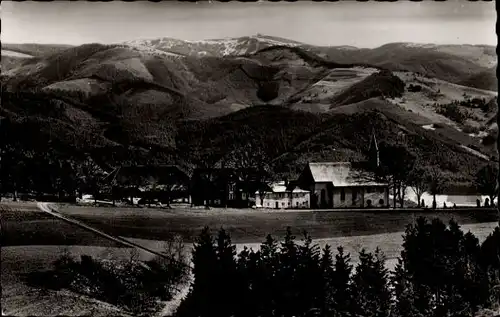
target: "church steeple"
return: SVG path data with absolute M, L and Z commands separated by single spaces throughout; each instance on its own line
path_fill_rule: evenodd
M 368 152 L 369 150 L 369 158 L 370 162 L 374 167 L 378 168 L 380 165 L 380 160 L 378 143 L 375 135 L 375 131 L 373 128 L 372 131 Z

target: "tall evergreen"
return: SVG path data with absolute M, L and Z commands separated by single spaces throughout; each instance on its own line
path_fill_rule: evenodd
M 218 234 L 216 248 L 217 262 L 216 271 L 214 275 L 217 284 L 213 285 L 213 291 L 220 298 L 226 299 L 222 301 L 220 299 L 216 301 L 217 311 L 218 311 L 217 316 L 226 317 L 233 316 L 236 310 L 240 305 L 241 295 L 236 292 L 240 282 L 237 272 L 236 253 L 236 247 L 232 244 L 230 236 L 225 230 L 221 228 Z
M 335 257 L 334 273 L 332 281 L 334 311 L 336 312 L 336 316 L 350 316 L 356 303 L 354 301 L 351 286 L 351 276 L 353 268 L 351 261 L 350 254 L 345 254 L 342 247 L 337 247 L 338 252 Z
M 384 317 L 389 316 L 391 305 L 391 295 L 388 283 L 388 272 L 385 266 L 385 258 L 377 247 L 375 254 L 367 253 L 363 248 L 359 255 L 360 262 L 356 267 L 355 273 L 353 277 L 353 298 L 356 304 L 354 311 L 357 316 Z
M 400 258 L 398 258 L 398 262 L 395 268 L 391 281 L 393 288 L 393 292 L 395 299 L 392 312 L 392 317 L 424 317 L 427 316 L 418 311 L 415 305 L 415 293 L 411 276 L 408 271 L 405 267 L 404 261 Z
M 217 303 L 220 299 L 214 291 L 214 287 L 220 282 L 217 279 L 217 268 L 218 262 L 216 250 L 212 236 L 209 228 L 205 227 L 194 244 L 192 255 L 193 271 L 194 279 L 189 296 L 193 304 L 189 306 L 185 316 L 212 316 L 217 313 Z
M 297 297 L 299 290 L 297 286 L 296 272 L 298 268 L 298 248 L 295 242 L 295 237 L 292 233 L 290 227 L 287 227 L 285 236 L 281 246 L 279 255 L 280 261 L 280 266 L 278 272 L 277 271 L 278 294 L 276 294 L 277 300 L 276 314 L 281 315 L 286 317 L 295 315 L 298 306 Z
M 335 274 L 334 267 L 333 256 L 330 245 L 326 244 L 322 251 L 320 262 L 320 266 L 322 281 L 320 285 L 321 289 L 321 294 L 322 306 L 320 306 L 322 316 L 328 316 L 333 315 L 334 301 L 334 272 Z
M 321 298 L 321 294 L 322 274 L 320 266 L 320 252 L 318 244 L 313 244 L 311 236 L 304 231 L 303 234 L 303 244 L 298 247 L 298 265 L 296 273 L 297 301 L 297 313 L 301 315 L 323 306 L 323 301 Z

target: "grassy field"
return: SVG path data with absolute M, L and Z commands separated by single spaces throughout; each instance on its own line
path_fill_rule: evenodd
M 132 238 L 155 240 L 166 240 L 175 234 L 182 236 L 186 242 L 192 242 L 204 226 L 208 226 L 214 230 L 224 227 L 231 235 L 234 242 L 239 243 L 249 243 L 262 241 L 268 233 L 278 236 L 283 236 L 287 226 L 291 227 L 294 233 L 299 234 L 303 230 L 307 230 L 314 239 L 380 234 L 404 231 L 407 224 L 412 223 L 418 216 L 425 216 L 429 218 L 437 217 L 446 222 L 453 218 L 461 225 L 498 221 L 496 211 L 492 210 L 463 210 L 427 212 L 395 211 L 388 210 L 372 212 L 361 212 L 339 211 L 335 212 L 315 211 L 290 211 L 284 212 L 245 210 L 225 212 L 221 210 L 212 210 L 208 211 L 187 208 L 164 210 L 144 208 L 98 208 L 63 205 L 58 209 L 61 213 L 88 224 L 113 235 Z
M 234 243 L 252 243 L 261 242 L 269 232 L 277 237 L 282 237 L 288 225 L 299 236 L 302 230 L 307 230 L 314 239 L 328 239 L 342 237 L 363 236 L 401 232 L 420 215 L 430 218 L 437 217 L 446 222 L 453 218 L 461 225 L 497 222 L 496 210 L 440 210 L 435 212 L 413 211 L 394 211 L 388 210 L 372 212 L 346 211 L 327 212 L 323 211 L 288 211 L 284 212 L 247 210 L 209 210 L 184 208 L 167 210 L 147 208 L 100 208 L 64 205 L 60 205 L 59 212 L 72 218 L 76 219 L 112 235 L 128 238 L 165 241 L 178 234 L 188 243 L 192 243 L 205 225 L 215 231 L 222 227 L 229 231 Z M 0 215 L 2 230 L 2 246 L 29 245 L 84 245 L 108 247 L 118 247 L 120 246 L 88 231 L 67 223 L 41 211 L 33 204 L 13 206 L 2 204 Z
M 25 204 L 18 206 L 11 206 L 2 204 L 0 207 L 0 222 L 2 230 L 2 247 L 20 245 L 83 245 L 109 247 L 120 247 L 120 245 L 88 231 L 67 223 L 39 210 L 34 206 L 29 204 Z

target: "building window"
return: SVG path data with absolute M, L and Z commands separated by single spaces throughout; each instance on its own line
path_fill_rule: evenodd
M 299 202 L 296 202 L 296 206 L 299 206 Z
M 282 207 L 286 206 L 285 205 L 285 204 L 286 203 L 282 202 Z
M 341 188 L 340 199 L 343 203 L 345 200 L 345 189 L 343 188 Z
M 357 189 L 353 189 L 352 194 L 352 200 L 353 204 L 356 202 L 357 198 L 357 193 L 358 195 Z

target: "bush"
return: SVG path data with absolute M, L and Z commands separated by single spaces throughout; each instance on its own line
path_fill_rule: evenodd
M 468 125 L 464 125 L 462 129 L 464 133 L 471 134 L 478 134 L 480 131 L 481 130 L 477 127 L 472 126 Z
M 28 282 L 32 285 L 52 289 L 67 289 L 120 307 L 137 316 L 149 316 L 157 312 L 160 308 L 159 300 L 170 300 L 177 291 L 179 285 L 186 281 L 187 273 L 187 265 L 182 258 L 177 258 L 173 255 L 167 259 L 158 257 L 146 263 L 141 262 L 136 260 L 137 256 L 132 252 L 129 261 L 104 261 L 97 260 L 87 255 L 82 255 L 79 261 L 72 259 L 66 251 L 54 263 L 53 270 L 46 272 L 36 272 L 27 276 Z
M 451 104 L 439 105 L 436 111 L 437 113 L 442 115 L 460 124 L 463 124 L 465 120 L 472 118 L 472 116 L 469 112 L 465 110 L 461 110 L 456 104 L 452 103 Z
M 408 91 L 411 92 L 420 92 L 422 89 L 423 88 L 419 85 L 415 85 L 411 84 L 408 87 Z

